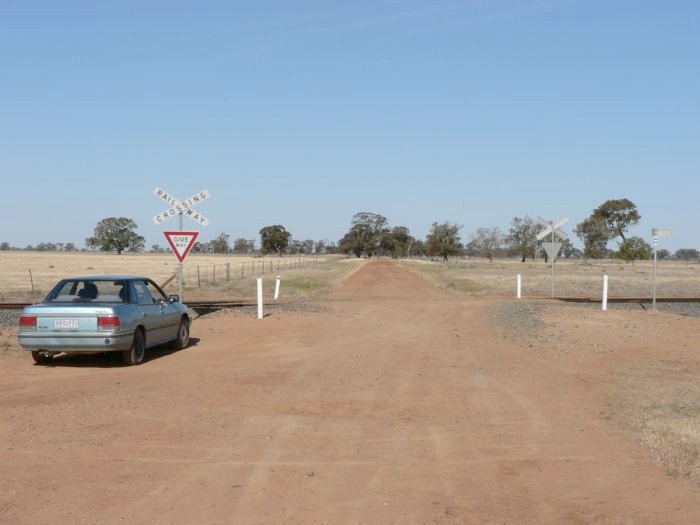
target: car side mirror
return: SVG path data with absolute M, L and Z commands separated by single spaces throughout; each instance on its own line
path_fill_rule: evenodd
M 169 294 L 168 299 L 170 303 L 175 303 L 180 302 L 180 300 L 179 295 L 175 294 L 176 295 L 170 295 Z

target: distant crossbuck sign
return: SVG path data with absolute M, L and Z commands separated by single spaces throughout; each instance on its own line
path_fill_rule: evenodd
M 185 200 L 181 201 L 168 192 L 157 186 L 152 193 L 157 197 L 170 205 L 168 208 L 152 218 L 154 223 L 158 226 L 171 218 L 181 214 L 185 215 L 200 225 L 206 227 L 210 220 L 194 209 L 194 206 L 209 198 L 210 194 L 207 190 L 203 190 Z
M 564 217 L 555 222 L 550 222 L 538 217 L 537 222 L 546 228 L 537 235 L 537 240 L 541 240 L 550 234 L 552 237 L 552 241 L 543 243 L 542 246 L 551 261 L 555 261 L 562 246 L 562 242 L 554 242 L 554 237 L 555 235 L 562 239 L 568 239 L 568 236 L 560 227 L 568 221 L 568 217 Z

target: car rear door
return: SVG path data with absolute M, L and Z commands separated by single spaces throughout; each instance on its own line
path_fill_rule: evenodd
M 146 342 L 147 346 L 152 346 L 160 343 L 167 339 L 167 333 L 165 328 L 164 309 L 164 305 L 150 294 L 149 288 L 144 280 L 132 280 L 131 285 L 132 293 L 143 321 L 142 323 L 146 331 Z

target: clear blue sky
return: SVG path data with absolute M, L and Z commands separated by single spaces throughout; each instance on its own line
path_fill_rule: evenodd
M 463 223 L 463 240 L 479 227 L 507 228 L 513 216 L 569 217 L 568 231 L 608 198 L 628 198 L 637 204 L 643 220 L 632 232 L 649 240 L 651 227 L 672 227 L 674 236 L 661 242 L 665 248 L 700 247 L 696 207 L 700 198 L 700 3 L 696 0 L 525 0 L 181 1 L 3 1 L 0 5 L 0 173 L 3 189 L 0 240 L 21 247 L 42 242 L 72 242 L 81 248 L 99 220 L 112 216 L 132 217 L 147 244 L 167 245 L 162 230 L 150 218 L 165 207 L 151 193 L 157 185 L 183 199 L 206 187 L 212 197 L 197 208 L 212 221 L 199 237 L 206 242 L 224 231 L 233 238 L 257 238 L 260 227 L 282 223 L 296 239 L 337 240 L 348 230 L 353 213 L 366 210 L 387 216 L 392 226 L 407 225 L 416 237 L 423 238 L 434 221 Z M 196 226 L 185 218 L 185 229 Z

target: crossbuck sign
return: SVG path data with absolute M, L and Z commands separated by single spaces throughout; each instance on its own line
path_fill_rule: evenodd
M 194 206 L 210 197 L 208 190 L 203 190 L 185 200 L 181 201 L 176 198 L 171 194 L 161 188 L 156 187 L 153 192 L 156 197 L 167 203 L 170 206 L 152 218 L 154 223 L 157 225 L 163 224 L 167 220 L 180 214 L 187 216 L 198 224 L 206 227 L 210 220 L 194 209 Z
M 545 228 L 537 235 L 537 241 L 544 239 L 546 236 L 551 235 L 551 242 L 541 244 L 549 257 L 551 265 L 551 297 L 554 298 L 554 263 L 563 243 L 559 242 L 555 242 L 555 235 L 564 240 L 568 239 L 568 235 L 560 227 L 568 221 L 568 217 L 563 217 L 557 221 L 547 221 L 539 217 L 536 219 L 540 225 Z

